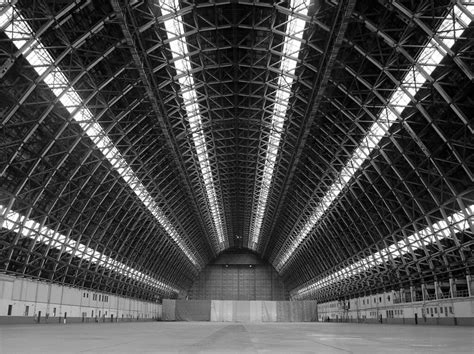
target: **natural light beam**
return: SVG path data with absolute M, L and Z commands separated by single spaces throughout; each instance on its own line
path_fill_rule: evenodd
M 308 235 L 320 219 L 360 168 L 369 157 L 371 153 L 401 115 L 404 110 L 427 81 L 427 79 L 445 57 L 447 53 L 435 39 L 431 38 L 418 57 L 417 64 L 411 67 L 394 92 L 388 100 L 387 104 L 378 115 L 377 120 L 370 128 L 368 132 L 334 182 L 290 245 L 279 258 L 276 268 L 279 272 L 301 243 Z M 469 25 L 471 21 L 468 15 L 464 13 L 457 3 L 443 21 L 439 27 L 436 34 L 440 39 L 443 45 L 448 48 L 452 47 L 457 39 L 462 36 L 463 32 Z M 472 15 L 474 11 L 474 3 L 463 5 Z
M 0 227 L 19 234 L 23 237 L 27 237 L 37 242 L 43 243 L 48 246 L 95 264 L 144 284 L 168 293 L 179 293 L 179 290 L 111 258 L 102 253 L 98 252 L 59 233 L 39 223 L 11 210 L 8 212 L 6 206 L 0 205 Z
M 36 37 L 28 23 L 16 9 L 13 5 L 0 15 L 0 28 L 12 41 L 25 58 L 83 130 L 107 159 L 112 166 L 130 187 L 137 196 L 195 266 L 200 267 L 198 260 L 192 253 L 167 217 L 141 182 L 97 121 L 90 110 L 84 106 L 83 102 L 77 91 L 73 88 L 61 69 L 55 65 L 55 61 L 41 42 Z
M 474 205 L 472 205 L 450 216 L 445 220 L 439 221 L 403 239 L 396 243 L 330 275 L 310 285 L 304 287 L 296 291 L 294 295 L 294 299 L 301 299 L 312 293 L 351 277 L 363 272 L 368 271 L 377 266 L 388 262 L 392 259 L 396 259 L 423 247 L 434 244 L 470 228 L 473 222 L 472 218 L 474 214 Z
M 222 214 L 220 209 L 211 167 L 198 103 L 194 80 L 191 71 L 191 64 L 188 51 L 183 22 L 179 12 L 180 7 L 179 0 L 158 0 L 157 2 L 161 9 L 162 14 L 168 18 L 164 22 L 174 63 L 189 124 L 199 163 L 209 205 L 216 232 L 219 245 L 219 251 L 224 248 L 226 239 L 224 231 Z
M 250 229 L 249 248 L 256 250 L 259 242 L 260 234 L 274 171 L 285 120 L 295 72 L 303 34 L 305 26 L 305 21 L 300 18 L 295 17 L 294 14 L 307 15 L 310 0 L 291 0 L 289 7 L 292 11 L 288 18 L 283 48 L 281 56 L 280 73 L 277 80 L 277 89 L 275 95 L 275 101 L 273 110 L 270 134 L 267 144 L 263 174 L 260 181 L 259 192 L 256 210 L 253 214 Z

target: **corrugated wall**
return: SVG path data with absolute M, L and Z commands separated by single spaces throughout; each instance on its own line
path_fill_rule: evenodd
M 284 286 L 276 271 L 269 265 L 224 265 L 218 264 L 216 265 L 208 265 L 201 273 L 188 293 L 189 299 L 198 300 L 208 299 L 209 300 L 271 300 L 275 301 L 288 300 L 288 294 L 285 290 Z

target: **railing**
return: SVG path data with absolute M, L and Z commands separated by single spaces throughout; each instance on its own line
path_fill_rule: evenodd
M 456 293 L 455 297 L 467 297 L 469 296 L 469 292 L 468 289 L 463 289 L 465 290 L 460 290 L 456 291 Z
M 405 294 L 405 298 L 393 298 L 393 304 L 411 303 L 413 301 L 430 301 L 440 299 L 448 299 L 452 298 L 450 291 L 446 291 L 438 293 L 438 299 L 435 294 L 426 294 L 425 298 L 424 300 L 422 294 L 416 294 L 413 300 L 410 294 Z M 454 298 L 469 297 L 469 293 L 468 289 L 462 289 L 464 290 L 459 290 L 455 292 Z
M 450 292 L 442 292 L 438 294 L 439 299 L 446 299 L 451 298 L 451 296 Z
M 436 298 L 435 294 L 426 294 L 425 299 L 426 300 L 436 300 Z

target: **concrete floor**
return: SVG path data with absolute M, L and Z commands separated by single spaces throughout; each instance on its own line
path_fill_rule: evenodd
M 365 324 L 319 323 L 268 323 L 264 324 L 246 323 L 178 322 L 141 322 L 136 323 L 113 323 L 26 325 L 0 325 L 0 353 L 36 352 L 51 353 L 74 353 L 81 352 L 90 353 L 119 352 L 126 353 L 147 352 L 170 353 L 402 353 L 474 353 L 474 327 L 424 326 Z

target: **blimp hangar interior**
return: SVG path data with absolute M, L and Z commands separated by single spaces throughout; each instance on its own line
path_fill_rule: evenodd
M 2 0 L 0 10 L 0 352 L 144 352 L 380 352 L 470 352 L 474 346 L 474 216 L 474 1 L 470 0 L 213 0 Z

